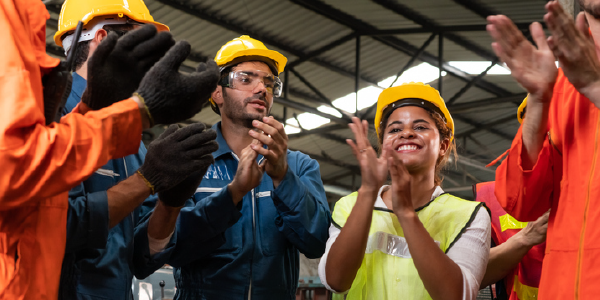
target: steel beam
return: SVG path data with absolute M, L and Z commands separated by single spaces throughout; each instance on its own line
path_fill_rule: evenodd
M 441 27 L 438 23 L 422 15 L 416 11 L 398 1 L 386 0 L 371 0 L 374 2 L 426 28 L 437 30 Z M 460 36 L 450 32 L 444 34 L 444 38 L 445 38 L 457 44 L 487 60 L 492 60 L 496 57 L 494 53 Z
M 356 39 L 355 52 L 355 116 L 358 116 L 358 104 L 359 96 L 358 94 L 360 86 L 360 61 L 361 41 L 361 37 L 357 35 Z
M 258 31 L 249 29 L 248 27 L 238 23 L 231 19 L 229 19 L 209 13 L 203 9 L 199 9 L 191 5 L 185 4 L 178 1 L 168 0 L 159 0 L 157 1 L 178 10 L 182 11 L 186 13 L 239 34 L 247 34 L 267 44 L 271 45 L 289 53 L 301 59 L 308 56 L 310 54 L 303 51 L 298 48 L 281 41 L 274 37 Z M 349 78 L 354 78 L 354 72 L 348 70 L 324 60 L 314 57 L 312 60 L 319 65 L 334 72 L 338 73 Z M 370 78 L 361 77 L 361 80 L 370 85 L 377 86 L 377 80 Z
M 507 140 L 512 141 L 514 137 L 501 131 L 497 129 L 492 128 L 491 123 L 485 124 L 469 119 L 460 115 L 455 115 L 454 118 L 455 119 L 459 120 L 472 126 L 476 128 L 473 129 L 485 130 L 502 138 Z
M 446 102 L 447 105 L 451 105 L 469 90 L 475 83 L 486 75 L 489 70 L 497 64 L 500 60 L 496 57 L 491 63 L 485 70 L 475 77 L 458 91 L 455 95 L 450 98 L 451 99 Z
M 340 124 L 347 125 L 349 121 L 330 114 L 322 112 L 315 108 L 310 106 L 284 98 L 274 98 L 274 102 L 285 106 L 291 108 L 314 114 L 329 119 L 333 122 Z
M 342 116 L 342 118 L 346 119 L 350 122 L 350 118 L 346 113 L 346 112 L 334 106 L 329 98 L 328 98 L 322 93 L 313 85 L 305 78 L 294 69 L 289 69 L 288 71 L 295 75 L 296 77 L 312 91 L 319 96 L 322 100 L 318 101 L 338 111 Z
M 480 123 L 470 124 L 476 128 L 472 129 L 462 133 L 456 134 L 456 139 L 468 136 L 483 130 L 486 130 L 499 136 L 507 140 L 512 141 L 514 138 L 514 136 L 509 135 L 497 130 L 493 129 L 492 127 L 503 124 L 510 121 L 515 121 L 516 116 L 512 115 L 489 123 L 481 124 Z M 459 117 L 454 117 L 457 118 Z
M 397 74 L 395 78 L 391 84 L 390 83 L 389 87 L 392 87 L 403 73 L 410 68 L 419 56 L 421 55 L 434 39 L 437 35 L 438 34 L 434 33 L 430 35 L 430 36 L 423 44 L 418 50 Z M 375 103 L 369 107 L 362 115 L 362 119 L 368 116 L 376 107 L 378 103 Z
M 475 13 L 484 18 L 486 18 L 491 15 L 495 15 L 500 14 L 499 12 L 492 10 L 494 9 L 489 8 L 477 0 L 452 0 L 456 3 L 461 5 Z
M 442 95 L 443 79 L 443 74 L 442 76 L 443 71 L 441 66 L 443 65 L 443 49 L 444 43 L 443 45 L 444 38 L 444 34 L 439 32 L 438 37 L 438 73 L 439 71 L 438 78 L 438 90 L 440 95 Z M 469 82 L 473 82 L 472 78 Z
M 377 30 L 377 28 L 367 23 L 329 5 L 319 0 L 289 0 L 305 8 L 352 29 L 356 32 Z M 417 48 L 406 41 L 390 36 L 375 36 L 374 39 L 392 48 L 407 54 L 412 55 L 417 52 Z M 511 94 L 506 90 L 483 79 L 477 83 L 478 87 L 497 95 L 506 95 Z M 441 67 L 450 75 L 454 76 L 467 82 L 473 78 L 463 71 L 453 67 L 444 62 Z M 423 52 L 419 57 L 422 61 L 432 64 L 433 66 L 440 67 L 437 57 L 427 52 Z
M 307 54 L 303 57 L 296 60 L 290 63 L 285 67 L 289 68 L 293 68 L 302 63 L 306 61 L 309 61 L 314 58 L 345 43 L 357 37 L 357 33 L 351 33 L 322 47 Z
M 375 36 L 398 35 L 410 34 L 431 33 L 437 33 L 442 32 L 446 33 L 461 32 L 471 32 L 486 31 L 486 24 L 478 24 L 474 25 L 456 25 L 450 26 L 424 27 L 401 28 L 397 29 L 380 29 L 369 31 L 361 31 L 357 33 L 363 36 Z M 531 23 L 515 23 L 516 27 L 521 30 L 528 30 Z M 545 29 L 545 23 L 541 22 L 542 25 Z
M 432 33 L 430 36 L 422 45 L 418 50 L 404 66 L 397 74 L 396 77 L 389 87 L 391 87 L 396 83 L 399 78 L 416 60 L 425 50 L 427 48 L 437 35 L 436 33 Z
M 514 94 L 510 96 L 502 97 L 497 97 L 480 100 L 463 103 L 453 104 L 447 106 L 451 113 L 454 114 L 466 113 L 473 109 L 477 109 L 483 107 L 499 104 L 506 103 L 512 103 L 518 106 L 527 95 L 527 93 L 520 93 L 518 94 Z
M 348 127 L 347 125 L 337 124 L 338 123 L 330 125 L 321 127 L 320 127 L 313 129 L 304 131 L 299 133 L 289 134 L 288 135 L 289 140 L 292 140 L 307 136 L 311 134 L 314 134 L 329 133 L 336 130 L 347 129 Z

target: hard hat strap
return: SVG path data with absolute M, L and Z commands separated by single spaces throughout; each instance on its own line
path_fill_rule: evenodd
M 93 39 L 97 31 L 101 29 L 106 25 L 117 25 L 128 24 L 128 18 L 124 17 L 120 18 L 115 16 L 107 16 L 104 18 L 95 18 L 87 24 L 83 28 L 79 42 L 87 41 Z M 64 50 L 65 50 L 65 55 L 69 55 L 68 54 L 73 45 L 74 35 L 69 33 L 62 41 Z
M 416 98 L 404 98 L 406 99 L 401 99 L 394 102 L 385 107 L 383 110 L 381 121 L 379 125 L 381 127 L 382 123 L 387 119 L 392 112 L 398 108 L 406 106 L 415 106 L 420 107 L 432 112 L 439 114 L 446 125 L 447 121 L 444 114 L 442 112 L 437 106 L 430 102 L 422 99 Z

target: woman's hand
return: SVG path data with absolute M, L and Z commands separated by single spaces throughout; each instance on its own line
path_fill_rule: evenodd
M 350 139 L 346 140 L 352 150 L 354 155 L 359 163 L 361 170 L 361 175 L 362 181 L 360 189 L 366 191 L 377 192 L 382 185 L 384 184 L 388 177 L 388 172 L 387 155 L 388 151 L 384 149 L 379 159 L 368 138 L 368 122 L 365 120 L 361 121 L 358 117 L 352 117 L 352 123 L 348 125 L 355 137 L 356 143 Z
M 407 170 L 398 153 L 390 149 L 386 149 L 391 154 L 387 161 L 389 170 L 391 177 L 391 182 L 392 188 L 391 190 L 393 210 L 400 222 L 405 217 L 414 216 L 415 212 L 413 206 L 411 195 L 411 177 Z

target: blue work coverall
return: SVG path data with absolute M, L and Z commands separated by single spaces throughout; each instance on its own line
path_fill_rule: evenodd
M 296 151 L 287 151 L 288 170 L 283 181 L 274 189 L 272 180 L 265 172 L 259 185 L 246 195 L 238 205 L 234 205 L 227 186 L 233 179 L 238 165 L 238 159 L 222 136 L 219 122 L 212 127 L 217 133 L 218 150 L 213 153 L 215 161 L 209 168 L 193 198 L 187 201 L 179 216 L 177 227 L 177 243 L 169 262 L 176 269 L 174 274 L 177 287 L 176 299 L 206 299 L 211 300 L 250 299 L 295 299 L 299 273 L 299 251 L 311 258 L 318 258 L 324 254 L 331 217 L 319 171 L 319 164 L 308 156 Z M 259 154 L 258 162 L 265 159 Z
M 149 253 L 147 233 L 147 218 L 138 224 L 143 206 L 156 204 L 157 196 L 151 196 L 139 207 L 114 227 L 109 230 L 109 220 L 107 190 L 132 175 L 143 163 L 146 153 L 146 149 L 142 142 L 137 154 L 110 161 L 78 186 L 74 187 L 69 193 L 69 205 L 67 223 L 67 244 L 61 272 L 59 299 L 132 299 L 132 284 L 133 276 L 143 278 L 151 274 L 165 263 L 174 246 L 174 236 L 164 250 L 151 257 Z M 86 86 L 86 80 L 74 72 L 72 89 L 62 114 L 70 112 L 79 102 Z

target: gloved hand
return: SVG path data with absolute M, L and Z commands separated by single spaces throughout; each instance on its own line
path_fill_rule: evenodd
M 193 173 L 186 178 L 181 182 L 173 187 L 167 190 L 158 193 L 158 197 L 165 205 L 173 207 L 180 207 L 184 205 L 187 199 L 189 199 L 194 195 L 196 190 L 199 186 L 206 171 L 210 164 L 214 162 L 213 156 L 211 154 L 207 154 L 200 159 L 206 161 L 206 167 Z
M 158 124 L 169 124 L 185 120 L 197 114 L 208 100 L 215 89 L 220 76 L 219 70 L 215 62 L 211 60 L 207 63 L 200 63 L 195 72 L 188 74 L 183 74 L 178 71 L 181 64 L 186 58 L 190 52 L 190 44 L 184 41 L 180 41 L 168 51 L 166 55 L 150 69 L 140 84 L 139 88 L 136 92 L 147 106 L 151 123 Z
M 184 180 L 191 174 L 197 171 L 206 170 L 213 160 L 210 154 L 218 149 L 218 145 L 216 141 L 216 132 L 213 130 L 205 130 L 205 126 L 200 123 L 196 123 L 180 129 L 177 125 L 172 125 L 154 141 L 149 145 L 144 164 L 136 171 L 144 178 L 152 193 L 161 192 L 172 188 Z
M 169 32 L 163 32 L 157 33 L 156 27 L 150 23 L 126 34 L 120 38 L 116 33 L 112 32 L 101 42 L 88 61 L 88 78 L 87 87 L 82 97 L 82 101 L 92 109 L 97 110 L 111 105 L 116 102 L 129 98 L 138 87 L 146 72 L 176 43 Z

